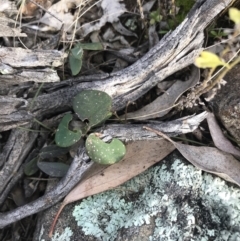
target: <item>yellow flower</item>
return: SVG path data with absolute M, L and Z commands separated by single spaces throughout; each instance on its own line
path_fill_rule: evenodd
M 194 63 L 197 67 L 202 68 L 216 68 L 218 66 L 224 66 L 229 67 L 229 66 L 225 61 L 220 59 L 217 55 L 211 52 L 207 51 L 203 51 L 200 55 L 200 56 L 195 59 L 195 63 Z

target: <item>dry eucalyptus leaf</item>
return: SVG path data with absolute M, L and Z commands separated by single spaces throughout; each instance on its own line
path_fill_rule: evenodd
M 126 155 L 122 161 L 113 165 L 109 166 L 104 170 L 94 175 L 91 179 L 87 179 L 81 183 L 67 195 L 64 201 L 65 202 L 69 203 L 100 192 L 116 187 L 137 175 L 141 173 L 154 164 L 161 160 L 175 149 L 173 145 L 168 143 L 163 139 L 159 140 L 149 141 L 137 141 L 127 144 L 127 151 Z M 79 196 L 75 199 L 77 194 Z M 85 189 L 87 185 L 88 189 Z
M 195 166 L 202 170 L 207 172 L 212 173 L 228 181 L 236 184 L 240 187 L 240 162 L 231 155 L 222 151 L 221 151 L 214 147 L 192 146 L 173 141 L 169 137 L 162 133 L 158 131 L 152 129 L 148 127 L 143 127 L 148 130 L 152 131 L 170 141 L 179 151 L 185 158 Z
M 194 67 L 192 67 L 192 71 L 190 77 L 185 81 L 178 80 L 165 92 L 155 100 L 150 103 L 139 110 L 135 111 L 136 112 L 128 113 L 126 116 L 127 119 L 133 119 L 144 120 L 152 118 L 158 118 L 163 116 L 167 114 L 172 108 L 177 99 L 187 90 L 192 87 L 196 85 L 199 80 L 200 76 L 200 73 L 198 68 Z
M 44 15 L 39 21 L 42 23 L 47 24 L 45 25 L 49 26 L 44 29 L 41 29 L 47 31 L 51 29 L 58 30 L 60 30 L 63 24 L 64 26 L 64 30 L 67 32 L 71 32 L 71 31 L 74 26 L 74 17 L 72 13 L 68 12 L 68 5 L 67 5 L 63 3 L 67 1 L 61 1 L 52 5 Z M 53 15 L 51 15 L 48 13 L 49 12 Z
M 103 13 L 102 17 L 97 22 L 93 23 L 87 23 L 81 26 L 80 31 L 80 32 L 84 37 L 90 33 L 94 31 L 97 31 L 101 29 L 107 22 L 112 23 L 120 22 L 119 21 L 118 17 L 127 11 L 125 7 L 125 4 L 119 2 L 121 1 L 117 0 L 113 1 L 109 0 L 102 0 L 101 5 L 101 6 Z
M 109 166 L 105 166 L 95 165 L 95 168 L 91 170 L 82 182 L 79 183 L 65 198 L 55 218 L 50 231 L 50 235 L 52 234 L 56 221 L 62 210 L 67 204 L 74 202 L 81 199 L 113 188 L 118 186 L 137 175 L 138 175 L 153 165 L 161 160 L 169 154 L 176 148 L 171 143 L 163 139 L 159 140 L 149 141 L 136 141 L 128 144 L 126 148 L 127 148 L 127 152 L 123 160 L 113 165 Z
M 220 127 L 219 126 L 213 113 L 208 113 L 207 118 L 207 120 L 210 132 L 215 145 L 217 148 L 223 151 L 239 157 L 240 157 L 240 151 L 233 146 L 232 144 L 223 134 Z
M 210 147 L 201 147 L 185 145 L 185 144 L 176 143 L 175 146 L 181 153 L 184 157 L 197 167 L 203 170 L 217 175 L 223 178 L 227 181 L 234 183 L 240 186 L 240 162 L 238 161 L 231 155 L 221 151 L 216 148 Z

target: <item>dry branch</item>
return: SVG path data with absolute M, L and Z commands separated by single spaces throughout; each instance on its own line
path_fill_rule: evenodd
M 0 94 L 3 93 L 3 95 L 9 95 L 12 87 L 15 85 L 20 85 L 25 82 L 35 82 L 39 83 L 56 82 L 61 81 L 56 71 L 51 68 L 62 66 L 64 61 L 65 54 L 59 51 L 53 50 L 28 50 L 21 48 L 12 48 L 2 47 L 0 50 Z M 0 105 L 4 102 L 0 101 Z M 5 99 L 10 97 L 6 96 Z M 4 108 L 7 109 L 8 105 Z M 0 126 L 0 132 L 2 129 Z M 7 128 L 3 128 L 4 131 Z M 14 119 L 14 116 L 11 117 Z
M 48 192 L 42 197 L 33 202 L 32 202 L 7 213 L 0 213 L 0 228 L 2 228 L 9 224 L 10 224 L 30 215 L 37 213 L 44 210 L 60 201 L 75 186 L 82 178 L 85 171 L 89 169 L 92 164 L 85 153 L 85 149 L 82 145 L 78 149 L 78 154 L 74 158 L 70 167 L 66 175 L 53 189 Z M 128 125 L 109 125 L 99 130 L 103 133 L 105 139 L 109 139 L 112 137 L 117 137 L 125 141 L 144 140 L 158 140 L 157 134 L 144 130 L 143 127 L 145 125 L 167 133 L 174 136 L 180 133 L 187 133 L 191 132 L 197 128 L 200 122 L 206 118 L 207 113 L 204 112 L 198 115 L 190 117 L 186 117 L 181 119 L 166 123 L 159 122 L 154 124 L 147 124 L 149 123 L 128 126 Z M 11 170 L 11 166 L 7 168 Z M 2 171 L 6 170 L 3 167 Z M 17 129 L 17 134 L 19 131 Z
M 92 89 L 103 90 L 113 97 L 114 106 L 114 110 L 119 110 L 125 107 L 128 102 L 134 101 L 140 97 L 158 83 L 177 71 L 182 69 L 187 66 L 191 65 L 202 49 L 203 37 L 203 32 L 207 25 L 224 9 L 232 2 L 229 0 L 220 1 L 216 0 L 211 0 L 207 1 L 198 1 L 183 22 L 174 31 L 169 33 L 152 49 L 141 59 L 131 66 L 121 71 L 100 77 L 98 81 L 89 82 L 89 76 L 87 82 L 83 82 L 85 77 L 64 82 L 68 85 L 74 83 L 73 87 L 63 86 L 63 83 L 60 84 L 61 88 L 51 93 L 39 96 L 36 101 L 33 109 L 25 117 L 19 116 L 18 112 L 13 113 L 17 115 L 12 122 L 13 115 L 5 116 L 0 115 L 4 120 L 3 124 L 0 120 L 0 130 L 7 130 L 21 125 L 33 117 L 42 118 L 47 114 L 52 114 L 70 109 L 73 96 L 83 89 Z M 50 86 L 58 88 L 58 84 Z M 91 78 L 96 81 L 96 75 Z M 81 83 L 77 82 L 81 79 Z

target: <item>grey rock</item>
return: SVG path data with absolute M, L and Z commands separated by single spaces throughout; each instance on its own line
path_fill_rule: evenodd
M 226 76 L 224 79 L 227 83 L 226 85 L 222 86 L 222 87 L 218 92 L 211 103 L 212 103 L 214 110 L 217 114 L 222 123 L 235 139 L 239 142 L 240 142 L 240 66 L 238 65 L 230 71 Z
M 56 206 L 43 213 L 41 219 L 39 219 L 38 228 L 35 233 L 35 240 L 43 241 L 77 241 L 82 240 L 87 241 L 100 240 L 135 241 L 139 240 L 144 241 L 178 241 L 182 240 L 187 241 L 224 240 L 235 241 L 240 240 L 240 192 L 239 188 L 213 175 L 202 172 L 187 162 L 178 152 L 174 152 L 157 165 L 151 168 L 117 188 L 87 198 L 67 206 L 64 210 L 59 219 L 52 239 L 49 239 L 47 235 L 52 221 L 59 205 Z

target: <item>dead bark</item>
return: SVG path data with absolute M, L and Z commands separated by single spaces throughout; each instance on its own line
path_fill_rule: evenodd
M 128 102 L 133 102 L 144 94 L 154 86 L 172 74 L 181 69 L 192 64 L 201 51 L 204 37 L 203 32 L 207 25 L 224 9 L 231 3 L 231 0 L 225 0 L 221 1 L 215 0 L 210 0 L 206 1 L 198 1 L 185 19 L 173 32 L 169 32 L 161 41 L 142 58 L 131 66 L 123 70 L 101 77 L 96 81 L 96 75 L 91 79 L 95 81 L 89 82 L 89 76 L 87 82 L 82 78 L 72 79 L 63 83 L 67 86 L 51 84 L 52 89 L 60 87 L 61 88 L 48 94 L 39 96 L 35 102 L 34 106 L 25 116 L 19 115 L 18 111 L 11 115 L 0 115 L 0 120 L 5 120 L 0 122 L 0 131 L 8 130 L 30 121 L 35 117 L 42 118 L 47 114 L 58 113 L 65 110 L 70 110 L 72 98 L 79 92 L 84 89 L 95 89 L 107 92 L 113 99 L 113 110 L 119 110 L 125 107 Z M 74 86 L 69 86 L 70 83 L 74 83 Z M 30 102 L 31 98 L 26 101 Z M 2 104 L 0 100 L 0 105 Z
M 21 166 L 21 165 L 31 150 L 36 139 L 39 133 L 18 129 L 14 129 L 16 130 L 12 130 L 11 134 L 8 140 L 8 141 L 4 147 L 2 152 L 0 155 L 0 167 L 2 167 L 1 171 L 0 172 L 0 193 L 2 193 L 10 181 L 15 175 L 18 171 Z M 30 125 L 27 125 L 26 128 L 30 128 Z
M 50 207 L 61 200 L 80 180 L 83 174 L 92 164 L 92 162 L 87 162 L 86 155 L 84 160 L 85 148 L 79 147 L 79 153 L 75 157 L 70 168 L 69 167 L 68 174 L 58 183 L 59 184 L 42 197 L 37 200 L 7 213 L 1 213 L 0 216 L 1 220 L 0 227 L 2 228 L 25 217 L 41 211 L 46 209 L 46 208 Z

